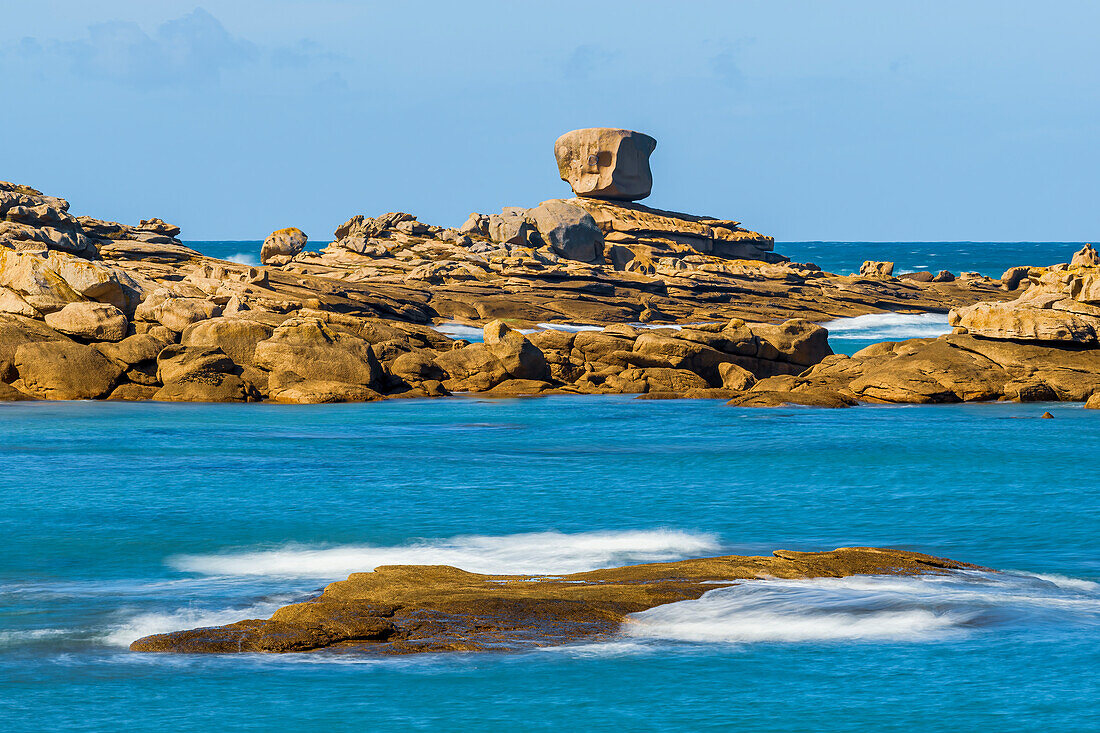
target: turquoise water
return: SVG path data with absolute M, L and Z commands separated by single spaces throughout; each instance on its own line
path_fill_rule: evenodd
M 906 272 L 947 270 L 957 275 L 965 271 L 973 271 L 997 279 L 1008 268 L 1020 265 L 1045 266 L 1067 261 L 1083 246 L 1081 242 L 777 242 L 774 250 L 798 262 L 812 262 L 827 271 L 842 274 L 851 274 L 857 271 L 864 260 L 891 261 L 895 263 L 895 274 Z
M 748 410 L 713 401 L 656 402 L 619 397 L 556 397 L 531 400 L 460 399 L 321 406 L 66 403 L 0 404 L 0 498 L 6 510 L 0 520 L 0 716 L 7 730 L 416 730 L 668 730 L 827 731 L 1100 730 L 1096 701 L 1100 693 L 1100 490 L 1091 458 L 1100 444 L 1100 413 L 1072 405 L 1015 404 Z M 518 654 L 453 654 L 381 660 L 345 655 L 161 656 L 128 653 L 126 643 L 146 633 L 260 616 L 355 570 L 396 562 L 444 562 L 484 571 L 548 572 L 718 553 L 831 548 L 845 545 L 901 546 L 1012 571 L 933 579 L 870 578 L 748 584 L 642 614 L 612 641 Z
M 776 251 L 798 262 L 812 262 L 827 271 L 843 274 L 857 272 L 862 262 L 869 259 L 895 262 L 895 273 L 923 270 L 935 272 L 945 269 L 957 274 L 964 271 L 975 271 L 991 277 L 999 277 L 1007 268 L 1019 265 L 1044 266 L 1068 261 L 1084 243 L 1046 242 L 776 242 Z M 186 244 L 210 256 L 257 264 L 261 241 L 191 241 Z M 310 250 L 319 250 L 329 242 L 310 242 L 306 247 Z

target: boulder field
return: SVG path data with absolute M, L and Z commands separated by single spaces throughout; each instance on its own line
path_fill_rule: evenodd
M 772 556 L 728 556 L 620 567 L 558 576 L 477 574 L 448 566 L 383 566 L 328 585 L 320 596 L 278 609 L 270 619 L 250 619 L 223 626 L 187 630 L 145 637 L 130 644 L 133 651 L 191 653 L 302 652 L 324 649 L 379 654 L 457 651 L 507 651 L 609 637 L 631 622 L 627 615 L 665 604 L 694 599 L 722 585 L 768 582 L 769 578 L 795 579 L 877 574 L 903 575 L 942 574 L 957 570 L 987 570 L 970 564 L 902 550 L 867 548 L 841 548 L 826 552 L 775 551 Z
M 153 218 L 132 226 L 71 215 L 68 202 L 22 185 L 0 182 L 0 399 L 95 399 L 204 401 L 347 402 L 471 392 L 492 396 L 596 394 L 723 398 L 742 405 L 799 404 L 842 406 L 861 401 L 944 401 L 978 399 L 1087 399 L 1097 388 L 1096 253 L 1085 250 L 1074 263 L 1052 268 L 1013 268 L 1000 281 L 973 275 L 894 278 L 889 263 L 870 263 L 862 276 L 838 276 L 775 254 L 772 238 L 743 229 L 736 221 L 664 211 L 602 195 L 548 201 L 532 208 L 505 207 L 499 215 L 474 214 L 457 230 L 428 225 L 405 213 L 353 217 L 335 230 L 333 243 L 318 252 L 305 250 L 306 234 L 292 226 L 275 232 L 263 243 L 260 268 L 206 257 L 178 241 L 179 228 Z M 826 332 L 815 321 L 882 311 L 951 311 L 958 333 L 942 339 L 878 345 L 851 358 L 832 355 Z M 443 321 L 484 326 L 484 344 L 452 339 L 432 328 Z M 593 324 L 602 330 L 519 332 L 539 324 Z

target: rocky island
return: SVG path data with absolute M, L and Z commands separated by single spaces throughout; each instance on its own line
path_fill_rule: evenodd
M 827 552 L 775 551 L 771 557 L 728 556 L 612 568 L 559 576 L 482 575 L 447 566 L 384 566 L 328 585 L 318 597 L 283 607 L 267 620 L 250 619 L 223 626 L 152 635 L 132 642 L 131 650 L 145 652 L 225 653 L 250 652 L 300 652 L 324 649 L 386 654 L 452 651 L 504 651 L 609 637 L 619 631 L 627 616 L 659 605 L 694 599 L 717 586 L 780 579 L 843 577 L 860 574 L 914 575 L 986 568 L 908 551 L 869 548 L 841 548 Z
M 474 213 L 457 229 L 422 223 L 410 214 L 356 215 L 335 229 L 333 242 L 318 252 L 306 251 L 306 234 L 293 227 L 273 232 L 263 243 L 259 268 L 207 257 L 180 242 L 180 229 L 154 217 L 131 226 L 70 214 L 68 202 L 24 185 L 0 182 L 0 400 L 85 399 L 323 403 L 475 393 L 491 396 L 599 394 L 721 398 L 743 406 L 790 404 L 845 406 L 861 402 L 940 402 L 982 400 L 1087 400 L 1100 385 L 1100 267 L 1091 248 L 1061 267 L 1012 269 L 1000 281 L 976 275 L 916 273 L 893 277 L 891 263 L 866 262 L 857 276 L 839 276 L 775 253 L 773 238 L 744 228 L 738 221 L 659 210 L 636 202 L 650 194 L 653 137 L 627 130 L 596 128 L 567 132 L 553 146 L 560 175 L 577 195 L 489 214 Z M 875 345 L 850 357 L 832 354 L 822 321 L 869 312 L 951 312 L 955 335 Z M 432 327 L 447 321 L 484 327 L 484 344 L 452 339 Z M 600 326 L 602 330 L 555 330 L 553 324 Z

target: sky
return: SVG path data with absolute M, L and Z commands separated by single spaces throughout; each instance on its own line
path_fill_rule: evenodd
M 351 215 L 406 211 L 428 223 L 457 227 L 471 211 L 490 213 L 572 194 L 556 173 L 552 142 L 565 131 L 592 126 L 625 127 L 654 135 L 652 206 L 731 219 L 781 240 L 1078 241 L 1100 239 L 1100 42 L 1100 3 L 955 0 L 908 3 L 874 1 L 572 2 L 357 2 L 350 0 L 34 0 L 0 0 L 0 176 L 69 199 L 74 213 L 132 223 L 155 215 L 183 227 L 183 240 L 262 239 L 274 229 L 295 225 L 321 241 Z

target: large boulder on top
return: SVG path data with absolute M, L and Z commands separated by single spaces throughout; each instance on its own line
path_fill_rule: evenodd
M 544 242 L 556 253 L 568 259 L 589 263 L 602 261 L 603 234 L 591 214 L 581 208 L 561 200 L 551 200 L 542 203 L 527 212 L 534 222 Z
M 96 341 L 121 341 L 127 334 L 129 323 L 124 313 L 115 306 L 105 303 L 83 301 L 68 304 L 58 311 L 45 315 L 45 321 L 50 327 L 63 334 Z
M 275 231 L 266 238 L 261 248 L 260 259 L 262 264 L 276 264 L 275 258 L 283 258 L 288 259 L 300 253 L 303 249 L 307 241 L 307 235 L 301 230 L 295 227 L 290 227 Z
M 561 178 L 569 184 L 577 196 L 616 200 L 631 201 L 642 199 L 651 194 L 652 176 L 648 159 L 656 146 L 656 140 L 648 135 L 628 130 L 611 128 L 586 128 L 569 132 L 556 139 L 554 150 Z
M 104 396 L 112 390 L 122 373 L 121 368 L 93 347 L 69 341 L 41 341 L 22 345 L 15 351 L 14 364 L 24 388 L 28 393 L 51 400 L 93 399 Z

